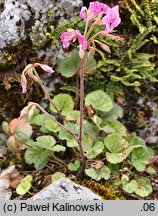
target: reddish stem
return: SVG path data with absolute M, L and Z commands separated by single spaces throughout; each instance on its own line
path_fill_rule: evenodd
M 79 99 L 79 74 L 77 70 L 76 75 L 76 90 L 75 103 L 75 109 L 77 110 Z
M 151 131 L 147 137 L 146 136 L 145 143 L 147 143 L 151 136 L 155 133 L 158 128 L 158 126 L 157 124 L 155 128 L 152 129 L 154 130 L 151 130 Z
M 82 164 L 79 174 L 78 172 L 78 177 L 81 178 L 83 177 L 84 172 L 86 163 L 83 147 L 83 142 L 82 144 L 83 140 L 83 117 L 84 101 L 84 59 L 81 60 L 80 75 L 80 125 L 79 138 L 78 142 L 80 150 L 81 160 L 82 160 Z

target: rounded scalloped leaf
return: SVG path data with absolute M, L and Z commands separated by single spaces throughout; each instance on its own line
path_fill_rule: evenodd
M 142 197 L 146 197 L 150 195 L 151 194 L 153 190 L 150 182 L 150 179 L 149 179 L 145 177 L 140 177 L 142 178 L 137 179 L 138 187 L 135 191 L 136 194 Z
M 3 121 L 2 124 L 2 129 L 5 133 L 5 134 L 9 135 L 9 125 L 7 121 Z
M 59 111 L 63 112 L 66 111 L 72 111 L 74 107 L 74 102 L 71 96 L 67 94 L 59 94 L 55 96 L 52 101 L 53 101 L 54 105 L 55 104 Z M 50 104 L 50 108 L 52 112 L 56 112 L 55 108 L 51 105 Z
M 51 177 L 51 183 L 53 183 L 58 180 L 62 178 L 65 178 L 65 174 L 60 172 L 55 172 Z
M 86 156 L 87 156 L 88 159 L 92 159 L 96 157 L 98 155 L 102 153 L 103 153 L 104 147 L 104 143 L 100 141 L 96 141 L 94 145 L 92 145 L 94 146 L 90 148 Z
M 59 71 L 62 75 L 66 77 L 70 77 L 72 76 L 79 70 L 81 62 L 79 55 L 78 50 L 73 50 L 69 56 L 65 58 L 60 61 L 59 70 Z
M 110 173 L 111 173 L 110 169 L 106 166 L 103 166 L 101 169 L 97 170 L 96 169 L 91 167 L 91 168 L 85 170 L 86 175 L 97 181 L 102 180 L 100 179 L 104 179 L 106 180 L 110 178 Z
M 74 121 L 78 119 L 80 115 L 80 111 L 74 110 L 70 111 L 63 111 L 62 113 L 68 121 Z
M 32 175 L 29 175 L 25 176 L 22 180 L 22 181 L 26 181 L 31 182 L 33 180 L 33 176 Z
M 75 160 L 75 162 L 74 163 L 70 162 L 68 165 L 68 169 L 71 171 L 77 171 L 79 169 L 80 165 L 80 161 L 79 160 Z
M 148 151 L 142 147 L 138 148 L 137 148 L 133 150 L 132 155 L 131 161 L 133 166 L 134 166 L 136 170 L 140 171 L 144 171 L 146 166 L 148 163 L 150 159 L 148 153 Z
M 31 184 L 29 181 L 23 181 L 23 179 L 19 185 L 18 185 L 16 189 L 16 193 L 19 195 L 25 195 L 30 189 L 32 185 Z
M 113 122 L 108 122 L 106 126 L 104 127 L 104 131 L 107 133 L 117 133 L 122 136 L 126 136 L 126 128 L 125 127 L 121 122 L 117 121 L 111 121 Z M 111 131 L 110 129 L 111 127 Z
M 7 143 L 7 145 L 8 149 L 12 152 L 18 152 L 19 150 L 20 145 L 15 142 L 15 140 L 14 136 L 10 136 L 6 143 Z
M 35 140 L 37 141 L 36 146 L 38 146 L 45 149 L 52 150 L 53 146 L 55 145 L 56 141 L 57 140 L 53 139 L 55 138 L 49 135 L 44 135 L 39 137 Z
M 101 90 L 98 90 L 94 91 L 88 94 L 85 98 L 85 104 L 86 106 L 90 106 L 90 105 L 94 107 L 96 109 L 100 111 L 106 112 L 111 110 L 113 106 L 112 100 L 111 99 L 106 93 Z
M 117 134 L 110 134 L 104 139 L 104 143 L 108 150 L 112 153 L 119 153 L 123 151 L 128 145 L 127 141 L 123 138 L 122 137 L 121 135 Z
M 127 192 L 128 193 L 132 193 L 136 191 L 138 187 L 138 184 L 136 180 L 131 180 L 130 182 L 123 186 L 123 190 Z
M 56 123 L 50 119 L 45 122 L 45 126 L 49 131 L 57 133 L 55 132 L 57 132 L 62 128 Z
M 43 169 L 47 164 L 48 163 L 48 159 L 51 155 L 52 157 L 52 151 L 48 150 L 44 150 L 43 148 L 35 147 L 31 148 L 28 148 L 26 151 L 25 155 L 25 159 L 26 163 L 31 164 L 33 163 L 36 169 L 39 170 Z
M 13 119 L 9 124 L 9 128 L 12 135 L 14 135 L 15 141 L 19 143 L 26 143 L 30 138 L 32 134 L 32 128 L 30 124 L 24 119 Z

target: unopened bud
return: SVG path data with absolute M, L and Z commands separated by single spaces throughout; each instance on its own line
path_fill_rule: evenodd
M 22 92 L 24 95 L 27 91 L 27 80 L 25 75 L 23 73 L 21 76 L 21 82 Z
M 34 104 L 30 109 L 28 112 L 28 120 L 30 121 L 32 118 L 36 109 L 36 105 Z
M 45 71 L 49 73 L 54 73 L 55 71 L 49 66 L 45 64 L 41 64 L 40 67 Z

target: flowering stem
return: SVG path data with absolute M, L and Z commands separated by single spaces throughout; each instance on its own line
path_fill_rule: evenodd
M 95 25 L 92 24 L 89 30 L 86 35 L 86 39 L 88 39 L 95 26 Z
M 49 101 L 52 106 L 54 107 L 58 114 L 61 118 L 62 120 L 63 118 L 63 121 L 67 123 L 67 121 L 56 106 L 53 102 L 49 95 L 42 82 L 37 72 L 36 71 L 35 69 L 34 72 L 37 78 L 38 78 L 38 82 L 42 89 L 45 95 Z
M 84 32 L 84 38 L 86 36 L 88 28 L 89 22 L 88 20 L 87 20 Z
M 75 103 L 75 109 L 77 110 L 79 98 L 79 74 L 77 70 L 76 75 L 76 90 Z
M 82 178 L 85 168 L 86 163 L 83 147 L 83 135 L 82 137 L 83 133 L 83 111 L 84 105 L 83 107 L 84 97 L 84 59 L 81 60 L 80 75 L 80 125 L 79 138 L 78 142 L 80 150 L 81 160 L 82 160 L 82 164 L 79 174 L 78 172 L 78 177 L 81 178 Z
M 68 128 L 66 127 L 58 121 L 44 109 L 37 103 L 31 102 L 29 103 L 33 105 L 34 105 L 38 108 L 45 114 L 53 121 L 61 127 L 69 134 L 73 136 L 76 140 L 78 143 L 79 141 L 79 140 L 77 136 L 76 136 L 74 132 L 73 132 Z

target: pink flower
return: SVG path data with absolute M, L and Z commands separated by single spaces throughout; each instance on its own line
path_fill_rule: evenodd
M 87 48 L 87 41 L 83 35 L 81 34 L 79 30 L 76 30 L 76 34 L 78 38 L 79 42 L 80 43 L 83 50 L 85 51 Z
M 22 92 L 24 95 L 27 91 L 26 85 L 24 84 L 20 85 L 22 86 Z
M 60 38 L 63 44 L 63 48 L 69 49 L 68 48 L 70 44 L 72 40 L 73 42 L 78 38 L 80 44 L 82 49 L 85 50 L 87 49 L 87 41 L 83 35 L 81 34 L 79 30 L 69 29 L 68 28 L 67 32 L 65 32 L 61 33 L 61 34 Z
M 119 6 L 117 5 L 110 9 L 108 9 L 107 14 L 107 15 L 103 17 L 102 21 L 106 26 L 105 32 L 106 31 L 108 33 L 110 32 L 116 27 L 120 24 L 121 20 L 121 18 L 119 16 Z
M 21 76 L 21 82 L 22 92 L 24 95 L 27 91 L 27 80 L 25 75 L 23 73 Z
M 80 13 L 80 17 L 86 22 L 87 20 L 91 21 L 92 19 L 96 17 L 102 13 L 102 14 L 106 14 L 109 8 L 110 10 L 110 7 L 106 6 L 108 5 L 95 1 L 97 2 L 91 2 L 89 7 L 87 11 L 87 8 L 86 7 L 82 7 Z
M 40 67 L 45 71 L 49 73 L 54 73 L 55 72 L 52 68 L 45 64 L 41 64 Z
M 82 7 L 80 12 L 80 16 L 86 23 L 87 15 L 87 8 L 86 7 Z

